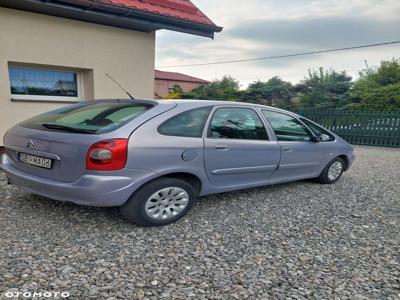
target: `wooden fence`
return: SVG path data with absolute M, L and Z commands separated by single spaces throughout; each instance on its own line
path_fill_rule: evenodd
M 320 124 L 339 135 L 347 141 L 353 144 L 389 147 L 396 147 L 400 148 L 400 112 L 374 112 L 356 111 L 320 110 L 301 110 L 299 114 Z

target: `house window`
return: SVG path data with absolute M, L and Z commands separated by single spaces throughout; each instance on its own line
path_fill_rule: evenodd
M 10 87 L 13 100 L 27 100 L 50 101 L 77 101 L 82 99 L 81 78 L 81 74 L 75 71 L 51 69 L 46 69 L 29 67 L 9 66 Z

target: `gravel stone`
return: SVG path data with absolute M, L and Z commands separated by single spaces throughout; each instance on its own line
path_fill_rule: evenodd
M 166 227 L 144 228 L 128 223 L 121 218 L 118 208 L 93 208 L 64 203 L 33 195 L 7 183 L 4 174 L 0 172 L 0 300 L 9 292 L 70 292 L 70 299 L 305 299 L 400 299 L 400 149 L 396 149 L 356 146 L 357 159 L 353 167 L 340 181 L 333 185 L 322 185 L 308 181 L 297 182 L 211 196 L 202 198 L 188 216 L 179 222 Z

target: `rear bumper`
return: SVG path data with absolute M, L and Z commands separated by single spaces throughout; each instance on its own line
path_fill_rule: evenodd
M 147 179 L 152 177 L 153 173 L 143 170 L 128 170 L 130 175 L 117 176 L 95 175 L 84 175 L 76 181 L 71 183 L 62 182 L 40 177 L 20 171 L 13 167 L 6 154 L 3 154 L 0 158 L 0 167 L 6 174 L 9 181 L 13 184 L 35 194 L 56 200 L 71 202 L 82 205 L 105 207 L 110 206 L 121 206 L 127 201 L 134 191 L 142 185 Z

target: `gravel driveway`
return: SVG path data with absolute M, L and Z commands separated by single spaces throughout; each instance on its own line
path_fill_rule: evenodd
M 352 169 L 337 184 L 326 186 L 306 181 L 230 193 L 203 198 L 186 218 L 176 224 L 160 228 L 141 228 L 123 221 L 116 208 L 91 208 L 62 203 L 31 195 L 15 187 L 6 185 L 4 174 L 0 175 L 0 298 L 18 292 L 68 292 L 71 299 L 195 299 L 269 299 L 273 298 L 354 299 L 400 299 L 400 150 L 369 147 L 356 147 L 357 160 Z

